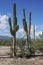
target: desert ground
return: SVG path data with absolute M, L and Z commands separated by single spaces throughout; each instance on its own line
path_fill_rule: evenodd
M 0 58 L 0 65 L 43 65 L 43 58 L 39 57 L 35 57 L 37 58 L 32 58 L 28 59 L 24 58 Z
M 28 58 L 29 59 L 25 58 L 15 57 L 14 58 L 2 57 L 1 56 L 3 56 L 5 54 L 6 55 L 8 51 L 8 47 L 5 47 L 1 46 L 0 48 L 0 65 L 43 65 L 43 56 L 41 57 L 42 56 Z M 2 51 L 2 49 L 3 49 L 3 50 Z M 5 50 L 4 51 L 4 49 L 5 49 Z M 10 52 L 10 49 L 9 50 Z

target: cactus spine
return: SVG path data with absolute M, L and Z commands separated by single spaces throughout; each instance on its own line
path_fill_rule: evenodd
M 24 16 L 23 20 L 23 24 L 24 30 L 26 33 L 27 38 L 28 50 L 29 48 L 29 44 L 31 44 L 30 38 L 30 34 L 31 26 L 31 11 L 29 14 L 29 26 L 27 26 L 27 24 L 25 14 L 25 9 L 23 9 L 23 16 Z
M 14 2 L 13 9 L 13 27 L 12 29 L 11 18 L 8 19 L 10 28 L 10 32 L 13 36 L 13 41 L 14 51 L 13 52 L 15 57 L 16 55 L 16 32 L 18 31 L 19 27 L 19 25 L 17 25 L 17 21 L 16 12 L 16 4 Z

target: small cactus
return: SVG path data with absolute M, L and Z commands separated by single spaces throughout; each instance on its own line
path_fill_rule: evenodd
M 18 31 L 19 27 L 19 25 L 17 25 L 17 21 L 16 12 L 16 4 L 14 2 L 13 9 L 13 27 L 12 29 L 11 18 L 8 19 L 10 28 L 10 32 L 12 36 L 13 35 L 14 40 L 13 40 L 14 52 L 14 56 L 16 56 L 16 32 Z

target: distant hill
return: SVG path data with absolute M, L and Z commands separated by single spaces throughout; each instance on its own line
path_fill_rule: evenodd
M 0 40 L 8 40 L 12 38 L 8 36 L 1 36 L 0 34 Z

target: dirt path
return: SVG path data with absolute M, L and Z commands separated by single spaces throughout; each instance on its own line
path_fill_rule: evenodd
M 0 65 L 43 65 L 43 57 L 37 57 L 28 59 L 24 58 L 1 58 L 0 56 Z M 10 51 L 9 47 L 5 46 L 0 46 L 0 55 L 3 55 L 4 53 L 4 55 L 8 53 L 9 51 L 10 53 Z
M 0 65 L 43 65 L 43 58 L 37 57 L 36 58 L 32 58 L 28 59 L 24 58 L 0 58 Z
M 0 56 L 3 55 L 1 56 L 5 55 L 4 56 L 8 54 L 9 52 L 10 54 L 10 47 L 8 46 L 0 46 Z

